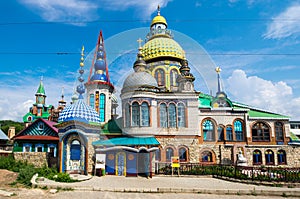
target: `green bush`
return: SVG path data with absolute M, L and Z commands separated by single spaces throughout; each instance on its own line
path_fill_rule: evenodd
M 58 173 L 57 175 L 53 177 L 54 180 L 58 182 L 75 182 L 78 180 L 75 180 L 71 179 L 70 175 L 67 173 Z
M 26 165 L 25 167 L 20 169 L 19 172 L 19 174 L 17 178 L 17 182 L 18 182 L 27 186 L 31 186 L 31 180 L 33 176 L 36 172 L 35 168 L 31 165 Z

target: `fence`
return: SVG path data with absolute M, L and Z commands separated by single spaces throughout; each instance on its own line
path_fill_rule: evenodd
M 300 168 L 293 168 L 271 167 L 258 166 L 256 167 L 232 166 L 211 164 L 209 165 L 205 164 L 193 163 L 181 163 L 179 169 L 181 175 L 212 175 L 218 177 L 227 177 L 244 180 L 260 181 L 291 182 L 300 182 Z M 156 163 L 156 174 L 171 175 L 172 168 L 170 163 Z

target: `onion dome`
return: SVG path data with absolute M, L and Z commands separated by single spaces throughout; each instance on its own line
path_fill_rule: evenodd
M 100 119 L 98 113 L 92 108 L 86 104 L 85 104 L 83 99 L 79 99 L 79 100 L 72 104 L 67 106 L 63 110 L 60 114 L 58 120 L 58 122 L 62 122 L 75 121 L 91 124 L 95 123 L 100 124 Z
M 167 28 L 167 23 L 165 18 L 164 17 L 160 15 L 160 7 L 158 4 L 157 12 L 157 16 L 154 17 L 151 23 L 151 24 L 150 28 L 151 27 L 156 24 L 164 24 Z
M 151 27 L 152 26 L 156 24 L 163 24 L 167 26 L 167 22 L 165 18 L 163 16 L 159 15 L 158 15 L 154 17 L 151 23 Z
M 171 57 L 181 59 L 185 59 L 185 53 L 181 46 L 175 41 L 173 39 L 165 37 L 157 37 L 159 38 L 154 38 L 150 40 L 142 47 L 141 52 L 145 61 L 160 57 Z

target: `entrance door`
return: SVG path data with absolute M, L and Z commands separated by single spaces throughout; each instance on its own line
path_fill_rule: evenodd
M 145 150 L 143 150 L 139 152 L 138 157 L 138 166 L 137 171 L 138 169 L 138 175 L 145 177 L 149 177 L 150 175 L 150 153 Z
M 117 152 L 116 159 L 116 175 L 119 176 L 126 176 L 126 154 L 123 152 L 119 152 L 118 154 Z

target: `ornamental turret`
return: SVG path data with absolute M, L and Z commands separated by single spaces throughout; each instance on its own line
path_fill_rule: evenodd
M 116 107 L 117 107 L 116 103 L 112 102 L 113 97 L 114 87 L 110 81 L 108 68 L 105 49 L 103 36 L 101 31 L 100 31 L 97 42 L 92 63 L 90 70 L 90 73 L 88 78 L 88 82 L 86 82 L 85 86 L 87 90 L 87 104 L 96 111 L 99 115 L 101 123 L 105 123 L 109 121 L 116 113 Z

